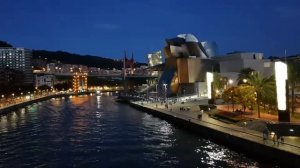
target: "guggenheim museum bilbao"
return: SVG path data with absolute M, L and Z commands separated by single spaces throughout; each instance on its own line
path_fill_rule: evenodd
M 274 62 L 267 59 L 263 59 L 263 53 L 249 52 L 233 52 L 226 55 L 218 56 L 218 49 L 215 42 L 200 42 L 193 34 L 180 34 L 174 38 L 166 39 L 166 45 L 163 50 L 165 57 L 165 65 L 160 68 L 153 68 L 159 75 L 158 81 L 151 84 L 156 86 L 156 92 L 162 96 L 164 95 L 169 97 L 173 96 L 192 95 L 202 96 L 206 97 L 207 95 L 206 72 L 218 72 L 222 77 L 226 78 L 230 85 L 236 85 L 239 72 L 244 68 L 251 68 L 259 72 L 265 76 L 268 76 L 274 74 Z M 161 57 L 161 52 L 156 52 L 152 54 L 148 54 L 149 66 L 157 67 L 162 64 Z

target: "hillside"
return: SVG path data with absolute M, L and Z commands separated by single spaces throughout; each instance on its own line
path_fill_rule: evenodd
M 32 50 L 32 53 L 33 59 L 40 59 L 47 62 L 48 63 L 56 62 L 60 62 L 64 64 L 77 64 L 84 65 L 90 67 L 95 67 L 105 69 L 111 69 L 115 68 L 118 69 L 122 69 L 123 67 L 123 61 L 121 60 L 117 60 L 95 56 L 87 55 L 82 55 L 61 51 L 57 51 L 37 50 Z M 0 41 L 0 47 L 13 47 L 12 45 L 4 41 Z M 142 63 L 138 63 L 137 61 L 136 66 L 138 67 L 142 65 L 146 65 L 148 64 Z
M 14 47 L 12 45 L 4 41 L 1 41 L 0 39 L 0 47 Z
M 84 55 L 74 54 L 62 51 L 54 51 L 38 50 L 34 50 L 32 51 L 33 59 L 39 59 L 46 60 L 47 63 L 56 62 L 60 62 L 66 64 L 79 64 L 84 65 L 90 67 L 96 67 L 108 69 L 116 68 L 117 69 L 121 69 L 123 66 L 123 62 L 107 58 L 98 57 L 96 56 Z

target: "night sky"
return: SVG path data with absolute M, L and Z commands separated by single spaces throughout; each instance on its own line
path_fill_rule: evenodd
M 61 50 L 81 54 L 88 54 L 113 58 L 121 58 L 125 49 L 129 53 L 133 52 L 138 61 L 146 62 L 146 54 L 163 48 L 165 44 L 165 39 L 174 37 L 178 34 L 185 33 L 192 33 L 201 41 L 215 41 L 218 45 L 220 54 L 236 51 L 253 51 L 262 52 L 267 56 L 282 56 L 287 49 L 287 55 L 300 54 L 300 0 L 294 0 L 0 0 L 0 12 L 1 16 L 0 29 L 0 39 L 8 42 L 17 47 L 24 47 L 32 49 L 44 49 L 54 51 Z

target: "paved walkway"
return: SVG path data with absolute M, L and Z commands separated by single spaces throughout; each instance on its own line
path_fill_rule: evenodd
M 51 94 L 41 95 L 36 95 L 36 96 L 28 100 L 24 99 L 26 98 L 21 99 L 17 99 L 13 101 L 8 102 L 10 103 L 2 104 L 2 106 L 0 106 L 0 115 L 3 109 L 4 110 L 5 110 L 15 106 L 21 105 L 25 103 L 33 102 L 37 101 L 41 99 L 42 100 L 46 98 L 49 98 L 59 96 L 70 95 L 74 95 L 74 93 L 55 93 Z
M 245 111 L 245 113 L 243 112 L 244 113 L 243 116 L 249 118 L 262 120 L 267 121 L 273 121 L 277 122 L 278 120 L 278 116 L 273 114 L 263 113 L 261 111 L 260 116 L 260 118 L 258 118 L 258 116 L 257 112 L 253 111 L 253 112 L 251 111 L 247 108 Z M 217 105 L 217 109 L 224 111 L 233 111 L 232 107 L 231 105 L 227 106 L 229 105 Z M 295 123 L 299 123 L 300 125 L 300 119 L 295 118 L 291 116 L 291 122 Z M 241 109 L 242 107 L 237 105 L 236 104 L 235 109 Z
M 5 103 L 1 102 L 0 110 L 2 109 L 9 108 L 9 107 L 24 103 L 32 101 L 39 99 L 40 99 L 50 96 L 57 95 L 59 94 L 46 94 L 44 95 L 36 95 L 32 98 L 28 99 L 25 99 L 25 95 L 23 98 L 18 98 L 20 99 L 15 98 L 14 100 L 6 100 Z
M 228 134 L 261 144 L 262 144 L 285 151 L 300 155 L 300 137 L 284 137 L 284 142 L 282 143 L 273 142 L 272 137 L 270 137 L 264 141 L 261 132 L 249 129 L 245 127 L 238 126 L 234 124 L 231 124 L 220 121 L 210 117 L 207 113 L 203 113 L 202 119 L 198 119 L 197 115 L 201 113 L 198 105 L 194 102 L 186 102 L 184 105 L 178 102 L 174 104 L 170 105 L 166 109 L 165 105 L 161 105 L 160 103 L 148 103 L 134 102 L 134 103 L 163 113 L 181 118 L 185 120 L 189 120 L 194 123 L 208 127 Z M 179 109 L 182 107 L 187 108 L 189 107 L 191 109 L 188 111 L 183 111 Z

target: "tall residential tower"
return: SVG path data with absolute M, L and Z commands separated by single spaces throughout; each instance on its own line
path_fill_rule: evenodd
M 23 79 L 18 79 L 18 82 L 21 82 L 25 84 L 32 84 L 33 82 L 33 74 L 31 62 L 32 62 L 32 55 L 31 50 L 26 49 L 24 48 L 4 47 L 0 47 L 0 71 L 3 71 L 4 74 L 7 71 L 13 71 L 17 73 L 23 73 Z M 5 79 L 3 80 L 9 81 L 9 79 Z

